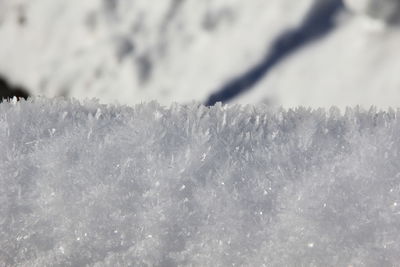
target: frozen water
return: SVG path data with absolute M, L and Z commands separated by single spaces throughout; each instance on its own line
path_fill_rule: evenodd
M 32 100 L 0 104 L 0 266 L 278 266 L 393 266 L 400 261 L 400 137 L 400 110 L 377 111 L 354 108 L 341 113 L 335 107 L 329 110 L 317 109 L 272 110 L 264 106 L 216 106 L 209 109 L 197 104 L 162 107 L 154 102 L 133 107 L 101 105 L 94 101 L 79 102 L 75 100 L 36 98 Z

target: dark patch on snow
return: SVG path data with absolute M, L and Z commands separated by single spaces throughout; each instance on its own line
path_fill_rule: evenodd
M 120 62 L 124 59 L 130 54 L 134 52 L 135 46 L 133 42 L 133 41 L 126 37 L 121 37 L 116 39 L 116 56 L 119 62 L 120 60 Z
M 104 8 L 109 11 L 112 12 L 114 12 L 116 9 L 118 5 L 118 0 L 103 0 Z
M 17 97 L 18 99 L 22 98 L 26 99 L 30 96 L 29 95 L 25 89 L 19 86 L 13 86 L 8 83 L 3 77 L 0 77 L 0 102 L 1 102 L 5 99 L 10 99 L 14 97 Z
M 172 0 L 169 8 L 168 11 L 167 11 L 160 28 L 161 33 L 162 32 L 166 31 L 165 30 L 174 19 L 178 13 L 179 10 L 182 6 L 185 0 Z
M 17 10 L 17 21 L 18 25 L 22 26 L 21 27 L 25 25 L 27 22 L 26 12 L 24 7 L 23 6 L 19 6 Z
M 101 67 L 97 67 L 94 72 L 94 77 L 97 79 L 101 78 L 104 74 L 103 68 Z
M 137 59 L 138 74 L 139 80 L 140 83 L 144 83 L 148 81 L 151 76 L 153 68 L 153 64 L 149 54 L 145 54 L 140 56 Z
M 234 18 L 234 15 L 232 10 L 227 8 L 225 8 L 212 12 L 207 12 L 204 17 L 202 21 L 202 28 L 207 31 L 213 31 L 219 27 L 223 22 L 227 22 L 227 23 L 231 22 Z
M 276 65 L 291 54 L 309 43 L 319 39 L 331 32 L 335 25 L 335 20 L 336 14 L 343 9 L 343 4 L 341 0 L 325 0 L 323 1 L 317 0 L 299 27 L 285 32 L 277 37 L 271 48 L 262 60 L 257 64 L 246 71 L 246 72 L 230 81 L 209 97 L 205 104 L 209 106 L 213 105 L 218 102 L 225 102 L 250 89 L 256 84 Z
M 97 16 L 96 12 L 92 11 L 86 17 L 84 21 L 85 26 L 91 31 L 92 31 L 96 30 L 98 23 L 98 14 Z

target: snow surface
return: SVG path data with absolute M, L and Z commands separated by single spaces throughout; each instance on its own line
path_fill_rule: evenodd
M 271 109 L 265 106 L 217 106 L 209 108 L 197 104 L 177 105 L 165 108 L 154 102 L 131 107 L 101 105 L 94 101 L 79 102 L 75 100 L 35 98 L 27 101 L 0 104 L 0 266 L 304 266 L 396 266 L 400 261 L 400 110 L 383 112 L 375 110 L 348 109 L 342 114 L 335 107 L 328 111 L 299 108 L 293 110 Z
M 258 103 L 262 97 L 269 98 L 279 105 L 286 107 L 294 107 L 299 105 L 316 107 L 329 107 L 334 104 L 344 110 L 346 106 L 362 105 L 367 108 L 372 105 L 384 108 L 391 107 L 398 107 L 400 102 L 400 55 L 398 47 L 400 40 L 400 29 L 396 26 L 388 26 L 380 25 L 375 21 L 369 21 L 362 17 L 343 17 L 344 22 L 339 24 L 336 30 L 319 42 L 314 43 L 306 47 L 278 66 L 252 90 L 235 101 L 241 103 Z
M 227 80 L 244 71 L 257 61 L 266 52 L 276 36 L 286 29 L 292 27 L 300 22 L 314 0 L 258 0 L 245 1 L 239 0 L 164 0 L 160 1 L 138 0 L 133 1 L 103 0 L 0 0 L 0 72 L 16 84 L 20 84 L 31 90 L 31 95 L 60 96 L 72 96 L 80 99 L 98 97 L 101 102 L 131 104 L 155 100 L 167 104 L 174 102 L 205 101 L 211 92 L 218 89 Z
M 167 105 L 174 101 L 187 103 L 193 100 L 204 102 L 209 96 L 228 82 L 258 63 L 269 50 L 276 38 L 286 31 L 297 27 L 304 19 L 313 4 L 324 0 L 203 0 L 165 0 L 161 1 L 139 0 L 68 0 L 0 0 L 0 73 L 15 84 L 24 85 L 32 95 L 59 96 L 72 96 L 80 99 L 96 97 L 103 103 L 118 103 L 131 104 L 154 100 Z M 400 36 L 398 25 L 386 27 L 379 21 L 372 22 L 365 17 L 389 16 L 391 20 L 400 20 L 399 0 L 343 0 L 354 12 L 343 10 L 337 21 L 337 29 L 322 39 L 300 49 L 284 60 L 257 85 L 246 94 L 233 101 L 237 103 L 258 103 L 262 102 L 289 107 L 300 105 L 319 107 L 362 105 L 366 107 L 377 105 L 381 107 L 398 106 L 400 102 L 400 75 L 398 75 L 400 56 L 398 47 Z

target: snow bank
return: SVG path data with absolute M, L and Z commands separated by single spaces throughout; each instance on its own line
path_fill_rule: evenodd
M 177 266 L 181 265 L 208 266 L 392 266 L 400 261 L 400 129 L 399 110 L 384 112 L 349 109 L 342 115 L 335 107 L 328 111 L 299 108 L 294 110 L 270 110 L 266 107 L 215 106 L 209 109 L 197 104 L 172 106 L 168 109 L 152 103 L 131 107 L 101 105 L 91 100 L 82 104 L 74 100 L 49 100 L 37 98 L 26 102 L 0 104 L 0 266 Z

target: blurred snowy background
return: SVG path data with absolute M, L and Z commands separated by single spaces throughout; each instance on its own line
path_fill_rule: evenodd
M 267 103 L 271 105 L 295 106 L 302 105 L 317 107 L 335 105 L 341 107 L 348 105 L 398 106 L 400 99 L 400 55 L 399 51 L 400 35 L 398 26 L 400 4 L 398 0 L 261 0 L 166 0 L 160 1 L 138 0 L 133 1 L 111 0 L 62 1 L 46 0 L 0 0 L 0 75 L 9 85 L 23 87 L 29 95 L 60 96 L 71 96 L 79 99 L 96 97 L 103 103 L 134 104 L 155 99 L 164 105 L 175 101 L 186 103 L 194 100 L 209 104 L 219 101 L 237 103 Z
M 2 97 L 33 97 L 27 101 L 11 100 L 0 104 L 0 266 L 349 266 L 398 266 L 400 259 L 400 109 L 382 112 L 369 105 L 399 107 L 400 90 L 400 32 L 399 28 L 400 0 L 84 0 L 0 0 L 0 91 Z M 368 108 L 328 109 L 297 108 L 285 110 L 275 106 L 343 107 L 359 104 Z M 212 105 L 219 100 L 228 103 L 265 103 L 260 105 Z M 96 97 L 99 102 L 81 99 Z M 109 103 L 129 104 L 124 106 Z

